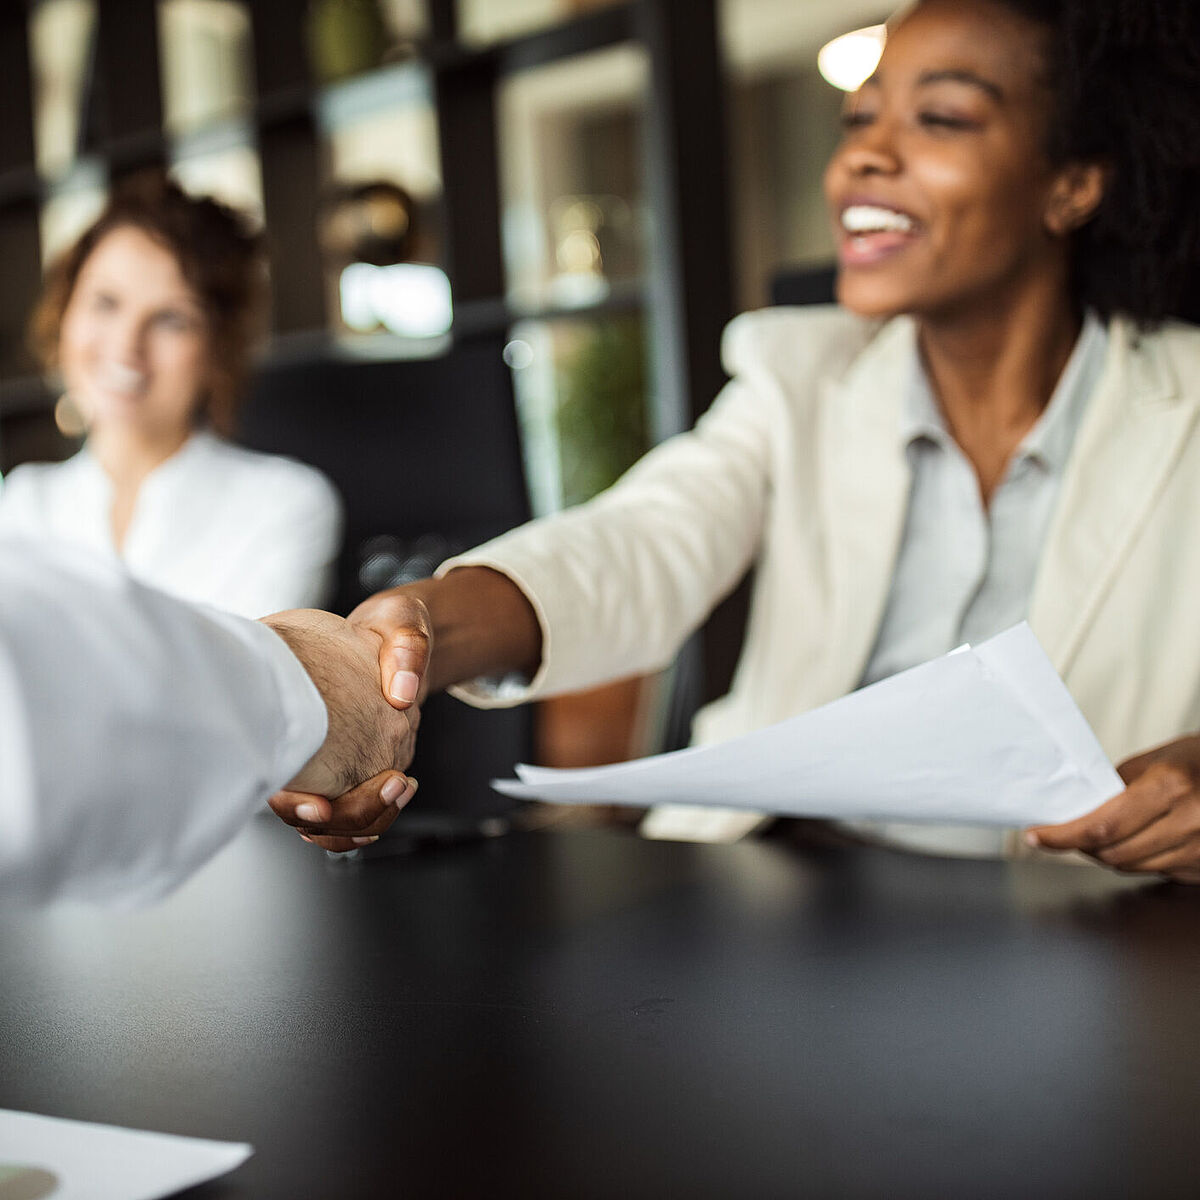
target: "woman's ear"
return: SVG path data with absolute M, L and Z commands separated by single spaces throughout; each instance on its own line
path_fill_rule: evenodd
M 1105 164 L 1098 162 L 1080 162 L 1067 165 L 1059 171 L 1051 187 L 1044 218 L 1047 231 L 1055 236 L 1065 237 L 1082 227 L 1095 215 L 1107 188 L 1110 171 Z

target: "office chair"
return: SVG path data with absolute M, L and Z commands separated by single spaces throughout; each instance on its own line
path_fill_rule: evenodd
M 396 361 L 346 361 L 324 356 L 268 364 L 259 371 L 241 419 L 240 441 L 254 449 L 290 455 L 324 470 L 343 496 L 346 519 L 345 540 L 338 563 L 333 611 L 344 614 L 372 592 L 429 574 L 444 558 L 527 520 L 530 514 L 509 368 L 502 362 L 502 337 L 484 336 L 461 340 L 439 358 Z M 441 694 L 426 702 L 412 773 L 422 788 L 388 833 L 396 838 L 450 839 L 503 829 L 515 805 L 489 788 L 490 778 L 511 776 L 514 762 L 530 758 L 533 725 L 528 707 L 483 713 Z
M 786 306 L 834 303 L 835 299 L 836 267 L 830 265 L 810 267 L 787 267 L 776 270 L 769 282 L 770 305 Z

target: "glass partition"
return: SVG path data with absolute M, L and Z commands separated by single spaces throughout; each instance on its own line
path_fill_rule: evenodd
M 527 309 L 588 306 L 605 300 L 616 290 L 638 280 L 643 269 L 645 225 L 641 156 L 641 132 L 648 70 L 646 53 L 639 47 L 621 46 L 524 73 L 501 86 L 499 120 L 504 242 L 509 298 L 516 306 Z
M 888 7 L 875 0 L 849 0 L 801 5 L 780 0 L 723 0 L 721 10 L 723 46 L 729 84 L 730 136 L 735 281 L 739 308 L 758 308 L 769 300 L 769 280 L 782 266 L 816 266 L 832 262 L 835 247 L 822 192 L 823 169 L 840 136 L 839 116 L 844 95 L 822 80 L 816 65 L 817 53 L 824 42 L 852 28 L 877 22 L 887 15 Z
M 38 171 L 44 178 L 55 179 L 66 173 L 76 159 L 85 88 L 96 18 L 96 0 L 44 0 L 31 13 L 29 27 L 31 65 L 34 94 L 34 132 Z
M 471 43 L 485 44 L 533 32 L 562 22 L 587 12 L 614 6 L 622 0 L 458 0 L 458 19 L 461 40 Z

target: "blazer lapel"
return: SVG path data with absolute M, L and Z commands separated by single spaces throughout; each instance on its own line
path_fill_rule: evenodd
M 821 520 L 828 533 L 827 551 L 832 621 L 829 695 L 843 694 L 858 685 L 870 653 L 885 606 L 906 516 L 911 473 L 900 435 L 903 390 L 909 378 L 915 353 L 915 330 L 910 320 L 901 318 L 888 323 L 851 366 L 845 377 L 827 382 L 822 400 L 820 430 Z
M 1195 404 L 1179 398 L 1177 382 L 1157 341 L 1152 337 L 1139 341 L 1129 322 L 1116 318 L 1110 323 L 1110 343 L 1105 370 L 1082 424 L 1063 479 L 1061 496 L 1048 536 L 1031 601 L 1030 622 L 1059 673 L 1064 674 L 1070 666 L 1093 615 L 1119 573 L 1126 553 L 1147 519 L 1155 499 L 1177 460 L 1185 435 L 1196 417 Z

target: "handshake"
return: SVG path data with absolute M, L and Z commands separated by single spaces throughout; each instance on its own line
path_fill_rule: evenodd
M 309 841 L 331 851 L 347 851 L 376 840 L 415 793 L 418 782 L 404 774 L 413 757 L 432 644 L 432 625 L 426 605 L 416 597 L 393 593 L 384 602 L 362 607 L 346 619 L 318 610 L 293 610 L 272 614 L 262 620 L 282 638 L 306 670 L 325 702 L 329 724 L 325 741 L 299 774 L 269 801 L 276 814 Z

